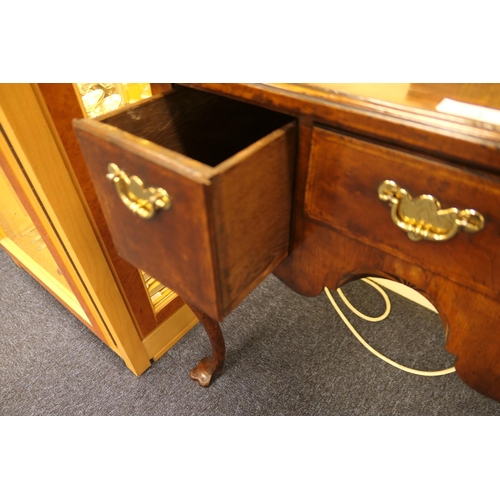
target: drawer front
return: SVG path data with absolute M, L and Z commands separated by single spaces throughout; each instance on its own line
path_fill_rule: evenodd
M 194 95 L 196 112 L 202 117 L 198 120 L 190 113 L 187 101 L 192 95 L 184 90 L 178 94 L 185 109 L 179 112 L 176 94 L 168 95 L 165 101 L 155 100 L 104 120 L 81 120 L 74 123 L 78 138 L 118 254 L 133 265 L 143 270 L 176 292 L 187 302 L 220 321 L 287 256 L 289 248 L 289 234 L 296 137 L 295 124 L 291 118 L 245 107 L 241 119 L 238 104 L 215 101 L 213 96 Z M 134 212 L 135 206 L 123 199 L 117 187 L 122 184 L 111 182 L 108 170 L 110 162 L 129 179 L 134 176 L 140 179 L 146 188 L 162 188 L 168 193 L 170 205 L 169 209 L 158 209 L 152 217 L 144 218 Z M 203 127 L 208 123 L 213 142 L 202 136 Z M 200 158 L 218 158 L 219 164 L 211 165 L 201 162 Z M 148 108 L 154 108 L 153 119 L 148 121 Z M 199 158 L 193 159 L 186 155 L 190 151 L 195 151 Z M 216 117 L 220 106 L 225 110 L 220 120 Z M 142 133 L 147 129 L 147 139 L 130 132 Z M 245 134 L 235 134 L 234 129 L 239 126 Z M 229 143 L 230 147 L 225 152 L 218 149 Z M 203 103 L 211 105 L 205 113 L 202 108 Z M 124 122 L 124 129 L 119 129 L 116 124 Z M 240 143 L 244 148 L 235 153 Z
M 145 271 L 176 292 L 187 302 L 195 304 L 203 310 L 213 309 L 217 302 L 213 260 L 207 209 L 206 186 L 160 165 L 137 152 L 128 150 L 126 146 L 109 143 L 104 137 L 79 130 L 78 136 L 101 206 L 118 254 L 134 266 Z M 113 182 L 108 177 L 108 163 L 114 163 L 130 177 L 134 175 L 141 179 L 146 187 L 162 188 L 167 190 L 172 202 L 170 210 L 161 210 L 149 219 L 145 219 L 132 212 L 122 201 Z
M 313 135 L 306 190 L 305 213 L 314 220 L 321 222 L 350 237 L 379 248 L 400 258 L 417 263 L 425 268 L 493 296 L 500 292 L 500 264 L 497 260 L 500 246 L 500 227 L 498 221 L 500 210 L 500 183 L 497 177 L 476 173 L 362 140 L 342 135 L 320 127 L 315 127 Z M 435 201 L 422 201 L 409 231 L 401 229 L 392 218 L 391 207 L 379 198 L 378 188 L 386 180 L 394 181 L 398 187 L 406 190 L 408 195 L 402 195 L 402 200 L 408 200 L 409 194 L 413 199 L 412 205 L 420 195 L 430 195 L 440 202 L 441 208 L 474 209 L 484 217 L 484 228 L 477 232 L 459 231 L 449 239 L 437 242 L 421 239 L 423 227 L 438 228 L 435 232 L 440 239 L 451 235 L 443 227 L 441 213 L 437 214 Z M 401 214 L 406 205 L 399 204 Z M 332 247 L 332 259 L 336 250 Z

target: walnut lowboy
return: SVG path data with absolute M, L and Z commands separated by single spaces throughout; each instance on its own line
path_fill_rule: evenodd
M 297 292 L 311 297 L 363 276 L 377 276 L 403 282 L 425 295 L 437 309 L 446 329 L 446 349 L 456 356 L 455 371 L 472 389 L 500 401 L 500 300 L 500 127 L 435 111 L 442 98 L 463 99 L 472 104 L 500 108 L 500 86 L 491 84 L 270 85 L 258 84 L 182 84 L 161 95 L 92 120 L 80 120 L 73 122 L 119 255 L 177 292 L 193 309 L 208 333 L 213 355 L 201 360 L 190 376 L 206 387 L 222 370 L 226 351 L 219 323 L 271 272 Z M 431 193 L 412 198 L 411 193 Z

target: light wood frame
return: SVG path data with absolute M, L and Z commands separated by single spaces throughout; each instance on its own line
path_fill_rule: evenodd
M 76 183 L 71 164 L 37 84 L 0 84 L 0 122 L 3 132 L 0 142 L 0 159 L 1 167 L 60 268 L 70 288 L 70 294 L 53 285 L 50 275 L 34 262 L 27 259 L 2 231 L 0 235 L 3 248 L 123 359 L 127 367 L 138 376 L 151 365 L 151 359 L 157 359 L 193 326 L 197 323 L 196 317 L 185 304 L 146 337 L 139 332 L 126 300 L 107 259 L 83 201 L 81 191 Z

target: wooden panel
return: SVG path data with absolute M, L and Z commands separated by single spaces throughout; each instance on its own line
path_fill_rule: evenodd
M 234 166 L 213 179 L 211 198 L 220 270 L 219 281 L 224 307 L 224 314 L 228 314 L 253 288 L 265 278 L 288 253 L 291 210 L 292 187 L 295 163 L 296 129 L 294 124 L 289 124 L 264 138 L 231 160 Z M 219 168 L 225 168 L 223 163 Z
M 481 176 L 467 171 L 357 139 L 334 133 L 317 127 L 314 132 L 306 194 L 306 214 L 315 220 L 324 222 L 338 231 L 369 244 L 378 246 L 388 253 L 409 260 L 418 261 L 428 269 L 461 283 L 467 284 L 485 293 L 495 296 L 500 292 L 500 269 L 495 264 L 491 249 L 500 246 L 500 226 L 497 215 L 500 211 L 500 182 L 498 178 Z M 392 222 L 389 206 L 378 198 L 377 187 L 386 179 L 393 180 L 415 197 L 424 194 L 431 194 L 441 202 L 443 208 L 456 207 L 460 209 L 470 208 L 477 210 L 485 217 L 486 223 L 485 229 L 475 234 L 460 232 L 452 239 L 444 242 L 412 241 Z
M 21 163 L 20 156 L 23 152 L 19 144 L 15 147 L 10 141 L 13 137 L 9 122 L 4 114 L 3 107 L 0 111 L 1 120 L 0 133 L 0 179 L 2 200 L 0 204 L 3 212 L 0 222 L 4 227 L 7 238 L 1 243 L 16 263 L 27 270 L 33 277 L 82 321 L 94 333 L 111 348 L 112 340 L 103 333 L 90 309 L 86 303 L 78 280 L 70 268 L 70 263 L 62 248 L 52 225 L 38 199 L 38 195 L 31 184 L 31 180 L 26 174 L 25 163 Z M 10 130 L 10 136 L 5 129 Z
M 14 261 L 28 272 L 66 307 L 76 315 L 90 330 L 94 329 L 86 314 L 71 289 L 34 223 L 27 213 L 9 182 L 4 171 L 0 168 L 0 245 L 7 251 Z

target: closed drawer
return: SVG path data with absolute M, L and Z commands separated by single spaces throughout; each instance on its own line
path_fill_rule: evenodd
M 500 228 L 498 220 L 500 212 L 500 183 L 498 177 L 460 168 L 363 140 L 343 135 L 320 127 L 315 127 L 313 135 L 306 191 L 305 210 L 308 217 L 325 224 L 350 237 L 379 248 L 388 253 L 418 264 L 422 267 L 493 296 L 497 296 L 500 291 Z M 422 195 L 431 195 L 439 201 L 442 208 L 473 209 L 483 215 L 485 224 L 483 229 L 474 233 L 460 230 L 450 239 L 443 241 L 414 241 L 408 237 L 409 233 L 397 226 L 391 216 L 391 207 L 379 198 L 378 188 L 385 180 L 391 180 L 410 194 L 414 200 Z M 428 200 L 423 202 L 424 209 L 419 211 L 412 227 L 422 229 L 429 220 L 436 221 L 436 209 L 433 214 Z M 336 248 L 331 248 L 333 260 Z M 434 226 L 439 228 L 439 222 L 433 222 Z
M 288 253 L 292 184 L 295 161 L 296 129 L 291 117 L 227 98 L 187 88 L 177 88 L 166 94 L 157 96 L 99 119 L 74 121 L 74 126 L 118 253 L 133 265 L 145 271 L 176 292 L 188 303 L 200 309 L 213 318 L 221 320 L 260 282 L 271 272 Z M 150 194 L 161 199 L 163 192 L 141 192 L 141 181 L 144 189 L 164 189 L 168 196 L 153 211 Z

